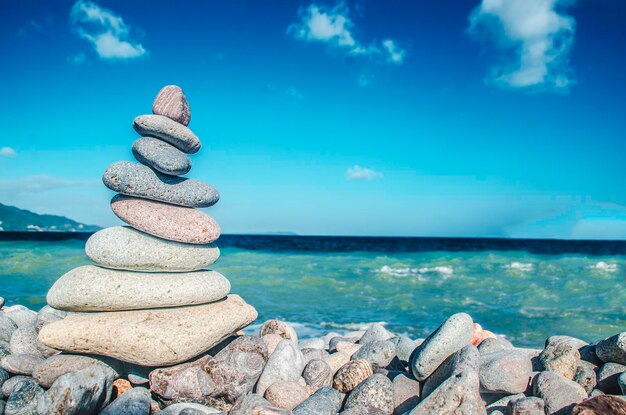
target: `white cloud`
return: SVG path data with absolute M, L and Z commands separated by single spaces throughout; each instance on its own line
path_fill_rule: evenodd
M 0 191 L 9 192 L 13 195 L 23 193 L 28 193 L 67 188 L 85 186 L 92 186 L 100 184 L 98 180 L 76 180 L 59 178 L 46 175 L 38 175 L 14 179 L 0 179 Z
M 13 148 L 5 146 L 0 148 L 0 156 L 6 157 L 8 158 L 15 157 L 17 153 L 16 152 Z
M 404 63 L 403 62 L 407 51 L 403 49 L 396 45 L 394 41 L 390 39 L 385 39 L 382 43 L 383 48 L 387 54 L 387 61 L 391 63 L 398 64 Z
M 371 180 L 380 178 L 384 177 L 382 173 L 375 171 L 371 169 L 362 167 L 358 165 L 354 165 L 354 166 L 347 169 L 346 176 L 347 180 Z
M 517 58 L 515 64 L 506 64 L 495 68 L 492 76 L 494 82 L 503 86 L 518 88 L 542 86 L 565 90 L 572 84 L 571 71 L 568 65 L 569 53 L 573 44 L 573 37 L 575 29 L 575 20 L 570 16 L 557 12 L 557 6 L 571 4 L 572 0 L 483 0 L 470 16 L 470 31 L 476 35 L 487 34 L 495 39 L 497 46 L 505 50 L 514 50 Z
M 377 57 L 386 56 L 385 62 L 399 64 L 403 62 L 406 52 L 398 47 L 393 40 L 387 39 L 378 46 L 375 42 L 368 45 L 357 40 L 353 34 L 354 24 L 348 15 L 349 11 L 345 3 L 341 2 L 331 8 L 312 4 L 307 8 L 300 9 L 299 13 L 300 21 L 289 26 L 287 31 L 297 39 L 310 42 L 324 43 L 351 56 Z
M 137 58 L 145 55 L 148 53 L 140 43 L 134 42 L 129 39 L 129 27 L 126 25 L 121 17 L 106 9 L 102 8 L 91 1 L 79 0 L 73 6 L 70 14 L 72 22 L 79 36 L 88 41 L 93 45 L 100 58 L 105 59 L 124 59 Z

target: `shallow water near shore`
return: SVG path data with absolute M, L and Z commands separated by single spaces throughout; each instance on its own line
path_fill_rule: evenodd
M 581 253 L 533 253 L 523 250 L 476 249 L 447 251 L 440 249 L 429 251 L 427 247 L 412 251 L 408 249 L 373 249 L 371 244 L 352 243 L 349 249 L 312 248 L 308 249 L 246 249 L 245 244 L 233 243 L 238 237 L 230 235 L 220 259 L 213 268 L 226 276 L 232 282 L 232 292 L 239 294 L 259 311 L 259 322 L 273 317 L 293 322 L 302 338 L 329 332 L 359 329 L 371 322 L 384 322 L 390 330 L 417 338 L 427 335 L 452 313 L 466 311 L 487 329 L 505 335 L 519 346 L 540 347 L 549 335 L 568 334 L 590 341 L 626 330 L 626 254 L 592 255 Z M 59 241 L 0 241 L 0 295 L 10 304 L 23 304 L 35 309 L 45 306 L 45 294 L 55 280 L 70 269 L 90 262 L 84 253 L 84 240 L 63 240 Z

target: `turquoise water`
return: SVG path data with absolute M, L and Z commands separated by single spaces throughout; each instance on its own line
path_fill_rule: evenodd
M 314 335 L 333 330 L 340 331 L 358 328 L 372 322 L 385 322 L 390 330 L 407 334 L 415 338 L 425 336 L 453 312 L 466 311 L 485 328 L 508 337 L 518 345 L 539 346 L 551 334 L 566 334 L 592 341 L 626 329 L 626 259 L 625 255 L 534 254 L 523 251 L 471 251 L 451 252 L 441 251 L 397 252 L 364 250 L 351 252 L 251 250 L 231 246 L 222 248 L 222 256 L 213 268 L 231 280 L 233 292 L 240 294 L 259 311 L 259 322 L 272 317 L 294 322 L 301 335 Z M 0 241 L 0 295 L 10 304 L 23 304 L 35 309 L 45 305 L 45 294 L 54 281 L 66 271 L 89 262 L 83 252 L 84 242 L 76 240 L 53 242 L 27 241 Z

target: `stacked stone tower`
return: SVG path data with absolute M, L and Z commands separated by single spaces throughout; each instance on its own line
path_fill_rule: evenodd
M 201 181 L 181 177 L 191 170 L 191 162 L 187 154 L 199 152 L 201 141 L 188 127 L 191 115 L 189 105 L 181 89 L 176 86 L 166 86 L 158 94 L 153 104 L 153 114 L 138 116 L 132 126 L 142 137 L 136 140 L 132 148 L 134 156 L 141 164 L 125 161 L 114 162 L 103 174 L 103 183 L 118 194 L 110 201 L 113 212 L 131 227 L 114 227 L 100 230 L 87 241 L 86 253 L 95 264 L 75 268 L 56 281 L 47 296 L 48 304 L 57 309 L 73 312 L 67 318 L 44 327 L 39 336 L 41 342 L 50 347 L 68 352 L 102 355 L 145 366 L 166 366 L 186 361 L 202 354 L 230 334 L 246 326 L 257 318 L 256 310 L 236 295 L 229 295 L 230 283 L 224 276 L 207 268 L 219 258 L 219 250 L 213 243 L 220 235 L 219 225 L 209 216 L 196 208 L 207 208 L 218 202 L 219 194 L 213 187 Z

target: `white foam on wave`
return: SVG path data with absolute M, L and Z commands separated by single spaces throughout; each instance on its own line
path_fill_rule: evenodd
M 443 276 L 447 276 L 452 275 L 454 271 L 452 267 L 448 266 L 438 266 L 430 267 L 412 268 L 408 267 L 404 268 L 396 268 L 385 265 L 379 269 L 378 272 L 392 276 L 403 277 L 418 275 L 422 275 L 432 273 L 438 273 Z
M 618 264 L 612 263 L 608 263 L 603 261 L 599 261 L 594 265 L 587 267 L 590 269 L 606 272 L 616 272 L 620 269 L 619 268 Z
M 504 265 L 504 269 L 505 268 L 526 272 L 529 272 L 534 270 L 534 264 L 531 263 L 513 262 L 510 264 Z
M 337 330 L 360 331 L 368 330 L 367 329 L 374 324 L 379 324 L 385 326 L 389 323 L 388 322 L 380 321 L 378 322 L 373 322 L 351 323 L 345 323 L 323 322 L 321 324 L 322 326 L 331 328 Z

